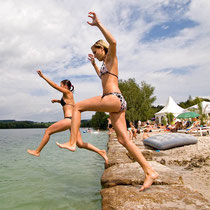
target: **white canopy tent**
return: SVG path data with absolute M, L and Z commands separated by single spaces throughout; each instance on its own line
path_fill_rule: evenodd
M 202 103 L 201 101 L 202 112 L 203 114 L 207 114 L 210 113 L 210 102 L 204 101 Z M 191 111 L 197 111 L 198 109 L 198 104 L 195 105 L 188 108 L 187 109 Z
M 161 118 L 167 114 L 165 113 L 173 113 L 175 117 L 184 112 L 186 112 L 186 110 L 176 104 L 176 103 L 171 96 L 169 96 L 166 106 L 161 110 L 155 114 L 155 118 L 158 118 L 158 122 L 161 123 Z

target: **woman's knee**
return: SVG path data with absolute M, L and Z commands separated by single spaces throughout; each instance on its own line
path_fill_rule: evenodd
M 127 139 L 123 137 L 118 137 L 118 142 L 124 146 L 126 145 L 127 141 Z
M 77 102 L 74 106 L 73 111 L 74 109 L 74 111 L 79 109 L 79 104 Z
M 45 135 L 51 135 L 52 133 L 52 132 L 48 127 L 45 131 Z
M 76 143 L 79 148 L 85 148 L 85 143 L 84 142 L 80 142 L 80 141 Z
M 77 111 L 82 112 L 82 107 L 80 103 L 79 102 L 74 105 L 74 110 L 73 108 L 74 112 Z

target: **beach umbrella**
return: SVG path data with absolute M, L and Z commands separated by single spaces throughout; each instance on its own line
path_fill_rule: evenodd
M 186 112 L 184 113 L 180 114 L 175 118 L 182 119 L 191 118 L 195 118 L 201 115 L 194 112 Z

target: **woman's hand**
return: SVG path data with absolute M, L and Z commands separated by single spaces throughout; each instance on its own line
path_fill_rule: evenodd
M 54 103 L 61 103 L 61 101 L 57 99 L 52 99 L 51 102 Z
M 89 12 L 88 15 L 88 17 L 92 18 L 92 23 L 88 21 L 87 22 L 89 25 L 94 26 L 98 26 L 100 22 L 99 21 L 99 20 L 94 12 Z
M 93 55 L 92 54 L 88 54 L 88 58 L 92 65 L 95 65 L 95 60 Z
M 52 103 L 56 103 L 58 101 L 56 99 L 52 99 L 51 101 Z
M 43 78 L 44 75 L 42 74 L 41 70 L 37 70 L 38 75 Z

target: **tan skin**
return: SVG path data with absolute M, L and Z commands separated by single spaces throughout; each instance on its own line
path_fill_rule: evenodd
M 71 128 L 71 124 L 72 120 L 68 118 L 64 118 L 72 116 L 74 104 L 74 99 L 72 91 L 69 90 L 69 87 L 61 82 L 59 87 L 56 83 L 55 83 L 43 75 L 43 74 L 39 69 L 37 72 L 39 76 L 45 80 L 48 84 L 57 90 L 63 93 L 63 98 L 66 103 L 67 104 L 63 106 L 64 119 L 57 122 L 53 124 L 49 127 L 46 130 L 42 140 L 40 144 L 37 148 L 36 150 L 27 150 L 28 153 L 35 156 L 40 156 L 40 153 L 43 148 L 48 142 L 52 134 L 64 131 Z M 78 131 L 77 138 L 77 146 L 80 148 L 89 149 L 87 150 L 93 151 L 97 153 L 103 157 L 107 166 L 108 163 L 108 159 L 105 150 L 101 150 L 90 144 L 82 141 L 81 133 L 79 132 Z M 55 103 L 61 103 L 61 101 L 57 99 L 54 99 L 50 102 Z
M 136 160 L 142 167 L 145 173 L 145 180 L 143 185 L 140 189 L 140 191 L 150 187 L 154 180 L 158 177 L 158 173 L 152 169 L 136 145 L 131 141 L 129 139 L 127 131 L 127 127 L 125 117 L 125 112 L 120 112 L 120 101 L 115 95 L 109 95 L 105 97 L 98 96 L 88 99 L 82 101 L 78 103 L 74 106 L 72 123 L 71 134 L 69 142 L 62 144 L 56 143 L 61 148 L 67 149 L 74 152 L 76 148 L 77 134 L 79 130 L 81 119 L 81 112 L 86 111 L 92 111 L 109 112 L 111 121 L 117 135 L 118 140 L 133 156 Z M 109 45 L 108 53 L 106 54 L 103 46 L 99 48 L 97 47 L 91 47 L 93 54 L 89 54 L 88 57 L 98 75 L 100 70 L 95 63 L 95 58 L 100 61 L 104 61 L 105 65 L 109 72 L 118 75 L 118 62 L 116 54 L 116 41 L 107 29 L 102 25 L 94 12 L 89 12 L 88 17 L 92 19 L 92 22 L 86 22 L 91 26 L 95 26 L 101 31 Z M 109 74 L 104 74 L 101 79 L 102 81 L 103 93 L 117 92 L 120 93 L 120 90 L 118 86 L 118 80 L 116 77 Z

